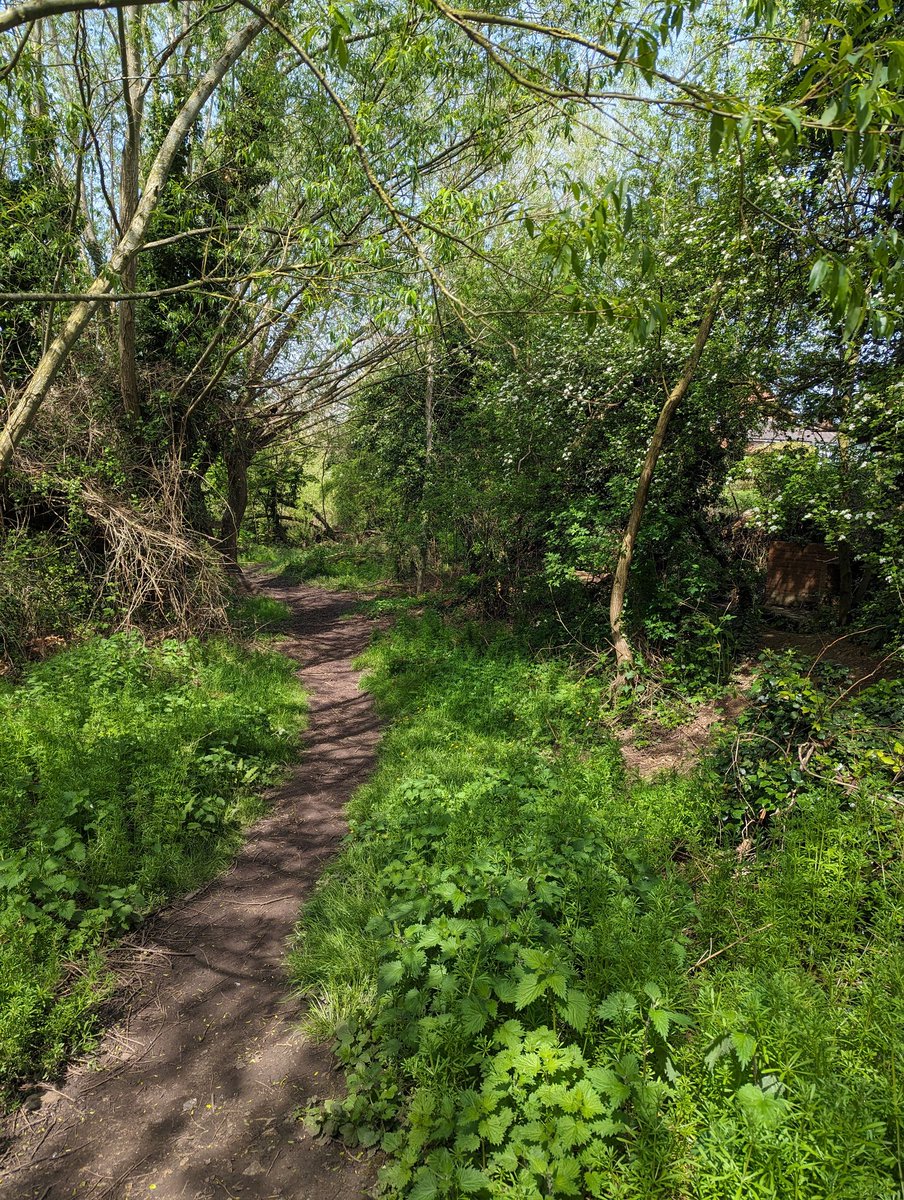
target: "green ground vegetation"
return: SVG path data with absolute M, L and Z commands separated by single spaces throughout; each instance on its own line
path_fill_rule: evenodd
M 244 648 L 225 639 L 145 642 L 137 633 L 92 638 L 28 669 L 23 678 L 0 689 L 0 1056 L 0 1085 L 10 1097 L 20 1079 L 51 1074 L 67 1056 L 90 1045 L 97 1028 L 97 1008 L 111 987 L 103 953 L 110 943 L 167 899 L 190 890 L 222 868 L 238 844 L 242 826 L 262 809 L 261 793 L 293 755 L 305 704 L 290 661 L 265 649 Z M 279 606 L 254 599 L 244 604 L 241 620 L 248 629 L 280 618 Z
M 249 541 L 243 548 L 243 559 L 249 563 L 258 563 L 280 574 L 288 584 L 306 583 L 340 590 L 363 591 L 386 591 L 386 576 L 391 566 L 389 552 L 371 538 L 359 544 L 323 542 L 304 547 L 260 544 Z
M 749 707 L 692 774 L 630 779 L 602 719 L 610 708 L 606 685 L 560 658 L 540 658 L 512 633 L 485 623 L 453 623 L 430 611 L 405 616 L 367 652 L 368 685 L 388 722 L 377 772 L 352 803 L 350 840 L 301 918 L 292 963 L 297 988 L 310 999 L 310 1031 L 333 1040 L 348 1077 L 348 1099 L 311 1108 L 307 1119 L 324 1131 L 387 1153 L 381 1181 L 387 1195 L 422 1200 L 441 1197 L 774 1198 L 889 1200 L 902 1194 L 904 955 L 901 950 L 904 685 L 887 681 L 855 693 L 840 674 L 779 655 L 762 661 Z

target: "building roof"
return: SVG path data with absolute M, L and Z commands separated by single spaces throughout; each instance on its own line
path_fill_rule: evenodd
M 815 427 L 805 427 L 781 428 L 770 420 L 761 430 L 748 432 L 748 450 L 752 451 L 768 448 L 775 448 L 787 445 L 803 445 L 817 448 L 837 445 L 840 436 L 836 430 Z

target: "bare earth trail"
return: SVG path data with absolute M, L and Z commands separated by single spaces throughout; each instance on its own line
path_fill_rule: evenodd
M 299 660 L 310 707 L 303 759 L 273 796 L 269 814 L 253 828 L 232 868 L 201 891 L 169 908 L 146 929 L 135 965 L 143 981 L 122 1023 L 104 1037 L 94 1070 L 78 1066 L 37 1111 L 19 1113 L 0 1171 L 1 1200 L 67 1200 L 71 1197 L 118 1200 L 146 1197 L 156 1200 L 354 1200 L 367 1194 L 373 1181 L 373 1164 L 355 1159 L 336 1144 L 313 1141 L 291 1114 L 311 1096 L 338 1095 L 343 1088 L 327 1050 L 306 1040 L 298 1029 L 298 1004 L 290 995 L 285 974 L 286 945 L 299 911 L 345 831 L 344 810 L 347 799 L 373 768 L 379 732 L 369 696 L 359 691 L 352 659 L 367 646 L 373 626 L 364 616 L 350 616 L 350 598 L 308 587 L 285 587 L 278 580 L 263 583 L 267 593 L 291 605 L 293 617 L 283 650 Z

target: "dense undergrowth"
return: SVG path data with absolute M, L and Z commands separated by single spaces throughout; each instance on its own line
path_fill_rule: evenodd
M 290 661 L 273 653 L 244 648 L 224 640 L 146 643 L 136 634 L 92 638 L 30 669 L 21 682 L 0 689 L 0 1046 L 0 1087 L 9 1097 L 18 1079 L 52 1072 L 67 1055 L 88 1045 L 95 1029 L 97 1007 L 110 986 L 102 952 L 111 941 L 168 898 L 191 889 L 221 868 L 237 845 L 242 825 L 261 810 L 260 793 L 292 756 L 304 703 Z M 272 604 L 250 603 L 239 621 L 247 628 L 278 616 Z
M 387 1194 L 420 1200 L 456 1196 L 653 1198 L 662 1197 L 889 1200 L 902 1194 L 904 957 L 900 944 L 902 901 L 901 683 L 885 683 L 854 696 L 780 658 L 764 664 L 758 702 L 691 778 L 627 779 L 616 745 L 601 730 L 602 687 L 559 661 L 540 661 L 509 635 L 476 625 L 452 627 L 430 612 L 418 620 L 403 616 L 367 655 L 370 686 L 389 721 L 377 773 L 355 798 L 348 845 L 302 917 L 292 964 L 297 985 L 311 1000 L 311 1030 L 334 1039 L 348 1076 L 349 1096 L 308 1114 L 325 1131 L 388 1153 L 381 1179 Z

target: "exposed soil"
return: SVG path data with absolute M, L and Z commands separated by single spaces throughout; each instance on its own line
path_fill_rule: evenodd
M 621 747 L 622 755 L 629 770 L 646 779 L 665 771 L 684 771 L 690 768 L 711 738 L 715 727 L 735 719 L 743 709 L 745 701 L 742 695 L 732 694 L 719 700 L 701 704 L 695 711 L 691 720 L 677 727 L 667 727 L 649 724 L 644 726 L 644 746 L 634 745 L 635 729 L 629 728 L 618 731 L 617 737 Z
M 846 667 L 851 673 L 851 683 L 856 687 L 867 686 L 882 679 L 897 677 L 900 673 L 900 661 L 891 655 L 883 655 L 856 642 L 854 633 L 839 635 L 833 632 L 806 633 L 767 627 L 761 631 L 762 648 L 780 651 L 793 650 L 814 659 L 824 660 Z
M 738 717 L 747 702 L 745 694 L 751 683 L 755 664 L 752 660 L 743 664 L 735 674 L 733 692 L 720 699 L 700 705 L 687 723 L 670 728 L 648 723 L 643 728 L 643 745 L 635 745 L 636 730 L 628 727 L 617 734 L 626 766 L 642 778 L 649 778 L 663 771 L 690 769 L 719 726 L 732 722 Z M 852 640 L 853 636 L 833 633 L 805 633 L 766 626 L 760 632 L 760 648 L 778 651 L 793 650 L 815 660 L 821 659 L 846 667 L 850 672 L 851 687 L 856 689 L 900 674 L 899 662 L 890 655 L 882 656 Z
M 146 925 L 123 978 L 124 988 L 133 982 L 125 1016 L 104 1038 L 96 1057 L 73 1067 L 58 1089 L 45 1088 L 41 1105 L 11 1118 L 5 1131 L 9 1140 L 0 1169 L 0 1197 L 6 1200 L 62 1200 L 68 1197 L 215 1200 L 351 1200 L 368 1194 L 374 1178 L 373 1162 L 306 1135 L 292 1114 L 311 1097 L 341 1094 L 343 1083 L 326 1048 L 309 1042 L 298 1029 L 299 1003 L 291 996 L 285 973 L 286 946 L 299 911 L 345 831 L 343 811 L 350 794 L 372 769 L 379 732 L 369 696 L 360 691 L 352 660 L 368 643 L 373 624 L 351 611 L 350 597 L 301 586 L 285 587 L 278 580 L 262 583 L 269 594 L 291 605 L 293 617 L 283 649 L 302 663 L 300 675 L 311 699 L 303 760 L 273 796 L 267 817 L 253 827 L 231 870 Z

